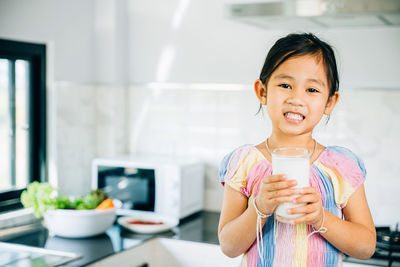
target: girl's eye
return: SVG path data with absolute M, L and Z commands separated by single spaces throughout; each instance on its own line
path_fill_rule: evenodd
M 290 89 L 291 88 L 290 85 L 286 84 L 280 84 L 279 86 L 286 89 Z
M 318 90 L 313 88 L 309 88 L 308 90 L 307 88 L 307 91 L 312 93 L 317 92 L 318 92 Z

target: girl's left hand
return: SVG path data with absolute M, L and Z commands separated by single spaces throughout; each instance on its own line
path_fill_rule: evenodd
M 320 195 L 314 187 L 305 187 L 300 189 L 299 190 L 300 196 L 291 201 L 295 204 L 300 204 L 305 203 L 306 205 L 299 207 L 288 209 L 288 214 L 305 214 L 290 221 L 294 224 L 304 223 L 312 225 L 315 229 L 319 229 L 321 226 L 323 218 L 323 212 L 322 201 Z

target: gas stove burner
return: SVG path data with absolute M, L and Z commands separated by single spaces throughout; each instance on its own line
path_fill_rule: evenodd
M 397 229 L 398 229 L 396 225 L 396 229 L 395 231 L 391 231 L 389 227 L 378 227 L 376 228 L 377 238 L 377 247 L 384 248 L 388 250 L 395 251 L 400 251 L 400 233 Z
M 395 231 L 391 231 L 390 227 L 376 227 L 377 242 L 376 245 L 376 251 L 373 257 L 385 258 L 389 261 L 387 266 L 391 266 L 395 262 L 399 262 L 400 260 L 399 254 L 400 250 L 400 233 L 398 230 L 398 225 L 396 225 Z

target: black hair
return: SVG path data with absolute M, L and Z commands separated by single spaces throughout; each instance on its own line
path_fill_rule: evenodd
M 268 90 L 267 84 L 273 72 L 284 62 L 290 58 L 295 56 L 308 55 L 308 54 L 318 56 L 316 57 L 321 57 L 324 65 L 329 87 L 329 98 L 333 96 L 339 89 L 339 80 L 337 66 L 334 52 L 331 46 L 311 33 L 292 33 L 276 41 L 268 53 L 261 71 L 259 79 L 261 80 Z M 262 109 L 261 103 L 258 112 Z

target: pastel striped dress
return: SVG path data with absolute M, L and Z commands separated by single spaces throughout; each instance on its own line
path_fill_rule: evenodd
M 306 236 L 314 230 L 310 225 L 302 224 L 294 225 L 277 222 L 271 215 L 263 227 L 264 261 L 264 266 L 282 267 L 291 266 L 295 267 L 302 266 L 320 267 L 325 266 L 342 266 L 342 253 L 329 243 L 318 233 L 314 234 L 304 243 Z M 317 189 L 320 194 L 324 208 L 342 219 L 342 211 L 352 193 L 364 182 L 366 173 L 363 163 L 357 156 L 348 149 L 337 146 L 328 146 L 319 156 L 317 160 L 310 166 L 310 185 Z M 252 204 L 252 199 L 257 196 L 260 179 L 272 173 L 272 165 L 254 145 L 245 145 L 236 149 L 224 157 L 221 164 L 219 175 L 222 184 L 227 184 L 244 195 L 248 198 L 248 205 Z M 257 250 L 257 242 L 255 241 L 243 256 L 241 266 L 251 267 L 262 266 Z M 274 245 L 274 223 L 277 230 L 276 235 L 276 241 Z

